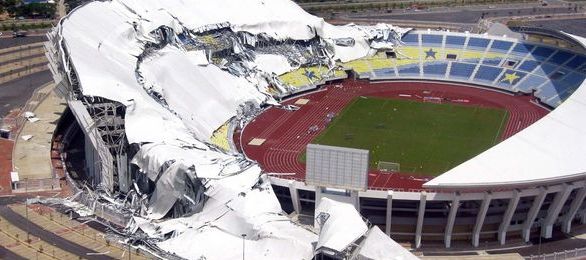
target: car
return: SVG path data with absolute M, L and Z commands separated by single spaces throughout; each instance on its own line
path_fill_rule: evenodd
M 14 31 L 13 34 L 13 38 L 25 37 L 27 36 L 27 32 L 26 31 L 22 31 L 22 30 L 20 31 Z

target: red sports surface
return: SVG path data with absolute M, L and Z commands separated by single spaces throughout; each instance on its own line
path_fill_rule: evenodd
M 325 85 L 316 91 L 302 96 L 296 96 L 281 103 L 285 105 L 292 105 L 299 99 L 309 99 L 308 103 L 304 105 L 299 105 L 300 109 L 296 111 L 289 111 L 273 107 L 268 108 L 245 127 L 235 138 L 236 143 L 240 143 L 244 153 L 250 158 L 259 162 L 266 172 L 275 173 L 284 173 L 281 177 L 299 180 L 303 180 L 305 176 L 305 164 L 299 161 L 299 157 L 305 150 L 306 146 L 327 127 L 327 115 L 332 112 L 337 114 L 357 96 L 371 96 L 398 99 L 410 99 L 422 101 L 426 97 L 440 97 L 446 102 L 451 102 L 469 106 L 491 107 L 506 109 L 509 113 L 509 117 L 500 139 L 504 140 L 532 124 L 547 114 L 548 110 L 533 104 L 530 96 L 514 96 L 495 91 L 461 84 L 449 83 L 401 81 L 387 82 L 375 82 L 346 80 L 341 83 Z M 417 190 L 422 189 L 422 184 L 434 177 L 413 176 L 407 173 L 383 173 L 370 168 L 368 180 L 369 189 Z M 261 146 L 247 145 L 254 138 L 267 139 Z M 308 131 L 311 126 L 319 126 L 319 131 Z

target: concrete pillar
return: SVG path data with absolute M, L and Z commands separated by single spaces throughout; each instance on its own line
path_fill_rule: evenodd
M 294 180 L 290 180 L 288 183 L 289 190 L 290 192 L 290 196 L 292 201 L 293 207 L 296 213 L 299 214 L 301 213 L 301 205 L 297 189 L 295 186 L 295 182 Z
M 453 199 L 451 203 L 450 210 L 444 234 L 444 240 L 445 246 L 446 248 L 450 248 L 451 244 L 451 237 L 456 217 L 458 209 L 460 205 L 460 195 L 459 193 L 455 193 Z
M 544 238 L 551 238 L 552 234 L 553 226 L 558 218 L 560 212 L 568 198 L 573 189 L 574 188 L 567 184 L 563 184 L 562 190 L 559 191 L 555 196 L 553 201 L 549 207 L 546 218 L 544 222 L 541 227 L 541 236 Z
M 420 202 L 418 211 L 418 215 L 416 228 L 415 241 L 415 246 L 416 248 L 420 248 L 421 244 L 422 233 L 423 223 L 426 205 L 426 199 L 427 195 L 425 191 L 422 191 L 420 197 Z
M 388 236 L 392 235 L 391 234 L 391 227 L 392 209 L 392 203 L 393 191 L 388 191 L 387 196 L 387 203 L 386 214 L 385 231 Z
M 527 217 L 523 225 L 522 232 L 522 234 L 524 242 L 528 242 L 530 238 L 530 231 L 537 216 L 545 198 L 547 194 L 547 190 L 543 187 L 538 188 L 540 189 L 539 193 L 535 198 L 530 209 L 529 210 L 527 214 Z
M 586 187 L 582 187 L 576 194 L 575 198 L 574 199 L 570 205 L 570 209 L 569 210 L 564 217 L 564 219 L 562 225 L 562 232 L 566 233 L 570 233 L 572 221 L 583 203 L 585 198 L 586 198 Z
M 486 192 L 478 213 L 472 235 L 472 244 L 474 247 L 478 247 L 480 234 L 490 203 L 492 198 L 492 194 L 490 192 Z
M 510 225 L 511 220 L 516 210 L 518 203 L 520 199 L 520 194 L 519 190 L 515 190 L 514 189 L 512 198 L 510 199 L 505 213 L 502 221 L 499 227 L 498 234 L 498 238 L 500 245 L 504 245 L 506 240 L 506 234 Z

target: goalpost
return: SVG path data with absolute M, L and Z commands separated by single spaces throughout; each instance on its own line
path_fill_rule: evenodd
M 399 172 L 400 170 L 400 163 L 383 161 L 379 161 L 377 165 L 377 169 L 382 172 L 391 172 L 389 173 L 395 172 Z

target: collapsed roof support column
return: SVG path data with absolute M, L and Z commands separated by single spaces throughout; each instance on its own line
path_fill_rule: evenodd
M 299 214 L 301 213 L 301 206 L 297 188 L 295 186 L 295 182 L 294 180 L 290 180 L 288 183 L 289 191 L 290 191 L 290 195 L 292 202 L 293 207 L 296 213 Z
M 528 242 L 530 238 L 530 232 L 536 217 L 539 212 L 540 209 L 547 194 L 547 190 L 543 187 L 539 187 L 539 194 L 535 197 L 531 207 L 527 215 L 527 218 L 524 223 L 522 231 L 522 234 L 524 242 Z
M 586 186 L 582 186 L 584 187 L 580 188 L 570 206 L 569 210 L 564 217 L 562 225 L 562 231 L 565 233 L 570 233 L 571 229 L 571 225 L 574 218 L 580 207 L 584 201 L 586 197 Z
M 558 217 L 560 212 L 573 189 L 573 187 L 569 185 L 564 183 L 561 190 L 556 194 L 552 203 L 551 203 L 547 213 L 546 219 L 545 220 L 541 227 L 541 236 L 544 238 L 551 238 L 552 234 L 553 226 Z
M 472 235 L 472 244 L 474 247 L 478 247 L 479 243 L 480 233 L 490 204 L 492 197 L 492 193 L 490 192 L 486 192 L 483 200 L 480 207 L 476 220 Z
M 460 203 L 460 194 L 458 193 L 454 193 L 454 197 L 451 203 L 450 210 L 444 234 L 444 241 L 446 249 L 451 247 L 451 238 L 454 225 L 458 209 L 459 209 Z
M 427 193 L 423 190 L 420 195 L 420 201 L 419 205 L 417 223 L 416 227 L 415 242 L 415 246 L 416 248 L 420 248 L 421 244 L 422 234 L 423 223 L 426 205 L 426 201 Z
M 391 234 L 391 228 L 392 208 L 392 202 L 393 192 L 392 190 L 387 192 L 387 200 L 386 217 L 385 228 L 385 232 L 389 237 Z
M 510 225 L 511 220 L 516 210 L 518 203 L 520 199 L 520 191 L 516 189 L 513 192 L 512 197 L 509 201 L 505 214 L 504 213 L 503 219 L 499 227 L 498 234 L 498 240 L 500 244 L 500 245 L 504 245 L 506 240 L 506 234 Z

